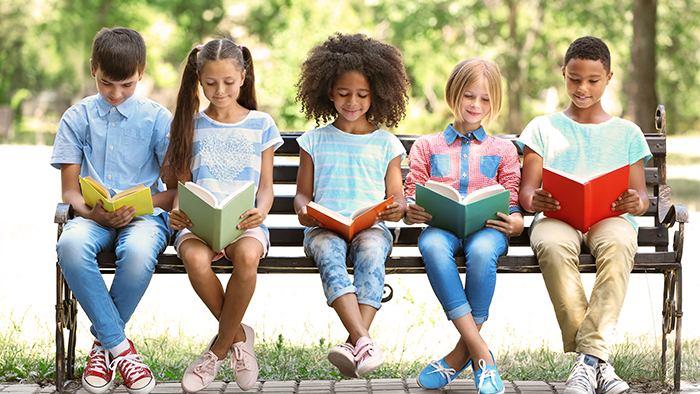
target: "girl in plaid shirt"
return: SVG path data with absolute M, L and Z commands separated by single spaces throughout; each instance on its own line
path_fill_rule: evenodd
M 432 362 L 422 370 L 417 379 L 420 386 L 429 389 L 435 389 L 447 385 L 470 365 L 475 372 L 475 382 L 479 392 L 485 394 L 503 394 L 504 387 L 495 365 L 495 361 L 479 331 L 488 316 L 488 312 L 495 288 L 497 258 L 507 253 L 508 237 L 520 235 L 523 230 L 523 217 L 518 205 L 520 174 L 519 157 L 513 143 L 486 134 L 481 122 L 487 125 L 499 114 L 502 104 L 502 82 L 499 68 L 495 63 L 479 59 L 468 59 L 455 66 L 447 82 L 445 92 L 446 101 L 455 115 L 454 123 L 448 125 L 444 132 L 422 137 L 416 141 L 411 150 L 409 160 L 410 170 L 404 187 L 408 208 L 404 221 L 408 224 L 430 221 L 433 217 L 415 202 L 415 183 L 425 184 L 428 179 L 452 185 L 463 197 L 476 190 L 499 183 L 511 192 L 509 215 L 497 213 L 502 220 L 489 220 L 484 228 L 463 239 L 446 230 L 427 225 L 419 240 L 419 246 L 430 282 L 449 320 L 453 322 L 461 337 L 454 350 L 441 359 Z M 466 282 L 463 288 L 453 257 L 462 254 L 466 256 Z

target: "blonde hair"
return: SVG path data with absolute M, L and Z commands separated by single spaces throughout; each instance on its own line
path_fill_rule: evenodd
M 484 118 L 483 123 L 487 126 L 498 116 L 502 108 L 503 96 L 502 78 L 500 70 L 497 64 L 493 62 L 477 58 L 472 58 L 460 62 L 452 71 L 447 81 L 445 89 L 445 100 L 459 122 L 463 121 L 462 115 L 459 109 L 463 96 L 466 89 L 480 82 L 484 82 L 489 95 L 490 113 Z

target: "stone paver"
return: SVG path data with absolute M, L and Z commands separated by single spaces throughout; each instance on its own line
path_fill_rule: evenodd
M 205 394 L 236 394 L 240 393 L 259 394 L 358 394 L 362 393 L 375 394 L 477 394 L 473 379 L 457 379 L 444 388 L 437 390 L 425 390 L 418 385 L 414 378 L 404 379 L 357 379 L 334 381 L 325 380 L 315 381 L 258 381 L 249 391 L 243 391 L 233 382 L 216 381 L 200 393 Z M 506 394 L 563 394 L 565 382 L 522 381 L 505 381 Z M 55 387 L 32 384 L 6 383 L 0 383 L 0 394 L 55 394 Z M 183 393 L 179 382 L 158 382 L 151 394 L 179 394 Z M 681 382 L 681 394 L 700 394 L 700 382 Z M 66 387 L 63 394 L 90 394 L 81 387 L 80 382 L 71 382 Z M 118 384 L 105 394 L 129 394 L 123 384 Z M 629 394 L 650 394 L 633 388 Z

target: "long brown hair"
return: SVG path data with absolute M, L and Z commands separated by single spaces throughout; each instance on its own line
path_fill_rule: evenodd
M 170 132 L 170 143 L 164 161 L 168 167 L 168 175 L 177 176 L 178 180 L 188 180 L 190 169 L 195 129 L 194 116 L 199 110 L 200 102 L 198 92 L 199 82 L 198 75 L 206 64 L 210 62 L 229 59 L 233 61 L 238 69 L 245 72 L 245 78 L 237 100 L 240 105 L 249 110 L 257 110 L 257 103 L 255 89 L 255 78 L 252 57 L 248 48 L 234 44 L 230 39 L 216 39 L 209 42 L 203 46 L 194 48 L 188 55 L 183 73 Z

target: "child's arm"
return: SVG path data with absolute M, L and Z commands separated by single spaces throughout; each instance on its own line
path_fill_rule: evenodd
M 262 152 L 261 163 L 260 178 L 256 195 L 256 207 L 243 213 L 242 217 L 247 217 L 236 227 L 239 229 L 250 229 L 258 227 L 263 223 L 272 206 L 274 198 L 273 185 L 273 171 L 274 147 L 270 147 Z
M 153 205 L 155 207 L 159 207 L 166 211 L 170 211 L 173 209 L 173 205 L 177 192 L 177 187 L 174 189 L 168 188 L 168 190 L 154 194 L 152 195 Z
M 402 156 L 400 155 L 391 160 L 388 166 L 385 178 L 386 196 L 394 196 L 394 203 L 390 205 L 383 211 L 379 213 L 379 219 L 381 220 L 397 222 L 403 218 L 406 211 L 406 202 L 403 193 L 403 183 L 401 169 L 401 162 Z
M 630 170 L 629 189 L 622 193 L 615 202 L 612 203 L 612 211 L 621 211 L 630 213 L 636 216 L 644 214 L 647 210 L 649 205 L 649 201 L 646 189 L 646 184 L 643 161 L 642 159 L 630 166 Z
M 63 202 L 71 204 L 76 216 L 81 216 L 93 220 L 104 227 L 119 228 L 123 227 L 131 221 L 132 217 L 135 213 L 135 207 L 122 207 L 113 212 L 108 212 L 102 209 L 102 201 L 98 201 L 92 208 L 86 205 L 80 189 L 79 178 L 81 168 L 81 164 L 61 164 L 61 173 L 62 195 Z
M 521 183 L 519 195 L 519 200 L 522 208 L 530 212 L 539 212 L 554 211 L 560 209 L 558 201 L 552 198 L 551 194 L 545 190 L 541 188 L 543 163 L 542 157 L 525 145 Z
M 172 167 L 166 168 L 164 172 L 165 176 L 165 181 L 168 191 L 173 191 L 173 197 L 171 211 L 170 210 L 169 226 L 176 230 L 183 230 L 181 229 L 192 227 L 193 225 L 186 214 L 179 210 L 179 202 L 177 190 L 178 190 L 178 180 L 176 175 L 171 171 Z
M 304 149 L 300 149 L 300 160 L 297 178 L 297 188 L 294 200 L 294 208 L 297 213 L 300 224 L 306 227 L 315 227 L 320 226 L 319 222 L 307 213 L 306 205 L 313 200 L 313 189 L 314 167 L 313 161 L 311 157 Z

